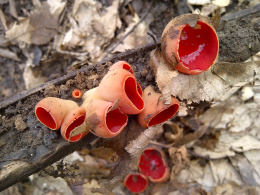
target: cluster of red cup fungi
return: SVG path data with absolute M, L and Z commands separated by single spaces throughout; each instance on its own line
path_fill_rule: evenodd
M 166 162 L 164 152 L 158 148 L 154 147 L 149 147 L 144 150 L 139 159 L 138 166 L 139 172 L 141 173 L 131 173 L 126 176 L 124 180 L 124 184 L 126 188 L 130 191 L 134 193 L 138 193 L 142 192 L 147 188 L 148 184 L 148 180 L 149 180 L 154 183 L 159 183 L 164 182 L 168 179 L 170 174 L 170 170 Z
M 61 127 L 61 133 L 64 138 L 71 142 L 79 141 L 81 139 L 90 131 L 96 135 L 103 138 L 110 138 L 119 134 L 127 124 L 128 120 L 128 115 L 136 115 L 141 126 L 146 127 L 157 125 L 173 117 L 177 112 L 179 108 L 179 103 L 177 99 L 173 98 L 171 104 L 164 104 L 160 93 L 156 93 L 150 86 L 145 89 L 143 94 L 142 88 L 136 80 L 131 67 L 126 61 L 119 61 L 111 66 L 108 72 L 101 81 L 98 87 L 88 90 L 83 96 L 83 102 L 81 106 L 71 100 L 65 100 L 54 97 L 48 97 L 43 99 L 36 105 L 35 110 L 36 115 L 40 122 L 42 123 L 52 130 L 57 130 Z M 74 98 L 81 96 L 81 92 L 77 90 L 72 93 Z
M 130 65 L 124 61 L 119 61 L 111 66 L 108 72 L 101 81 L 99 86 L 88 91 L 83 96 L 83 104 L 80 106 L 74 101 L 50 97 L 45 98 L 38 103 L 35 108 L 35 112 L 38 120 L 52 130 L 57 130 L 61 127 L 61 133 L 64 138 L 71 142 L 80 141 L 89 131 L 103 138 L 110 138 L 119 134 L 127 124 L 128 120 L 128 115 L 137 115 L 138 122 L 143 127 L 147 128 L 162 123 L 171 118 L 176 114 L 179 108 L 179 101 L 173 96 L 169 104 L 165 104 L 160 93 L 155 92 L 153 88 L 149 85 L 143 92 L 141 87 L 134 76 L 134 72 Z M 208 70 L 217 59 L 219 46 L 218 38 L 216 33 L 208 18 L 194 14 L 186 14 L 175 18 L 168 23 L 162 34 L 161 48 L 154 51 L 150 54 L 156 53 L 158 58 L 163 60 L 166 64 L 184 74 L 199 74 Z M 140 158 L 138 166 L 141 173 L 130 174 L 125 178 L 124 185 L 131 191 L 135 193 L 141 192 L 148 186 L 148 179 L 153 182 L 162 182 L 168 179 L 169 175 L 169 169 L 166 163 L 164 155 L 161 150 L 153 148 L 148 148 L 143 153 Z M 81 98 L 81 91 L 75 90 L 72 94 L 74 98 Z M 151 64 L 156 62 L 151 57 Z
M 160 93 L 155 92 L 150 85 L 143 92 L 141 87 L 134 76 L 134 72 L 130 65 L 124 61 L 119 61 L 111 66 L 108 72 L 101 81 L 99 86 L 88 91 L 83 96 L 83 103 L 80 107 L 73 101 L 50 97 L 45 98 L 36 105 L 35 112 L 39 120 L 45 125 L 51 129 L 56 130 L 61 128 L 61 133 L 64 138 L 71 142 L 79 141 L 85 135 L 90 131 L 98 136 L 105 138 L 110 138 L 119 134 L 127 124 L 128 120 L 128 115 L 137 115 L 138 121 L 145 128 L 159 124 L 169 119 L 175 115 L 179 108 L 179 101 L 172 97 L 170 104 L 165 104 Z M 186 74 L 198 74 L 209 69 L 217 58 L 219 45 L 217 35 L 213 27 L 207 18 L 196 14 L 186 14 L 175 18 L 168 23 L 162 34 L 162 41 L 160 51 L 157 47 L 157 54 L 169 65 L 179 71 Z M 74 90 L 72 94 L 74 98 L 81 98 L 82 94 L 80 90 Z M 151 63 L 154 63 L 151 57 Z
M 161 49 L 157 48 L 151 52 L 151 67 L 156 63 L 161 62 L 173 69 L 185 74 L 196 75 L 208 70 L 217 59 L 219 46 L 218 38 L 216 33 L 208 18 L 194 14 L 186 14 L 175 18 L 168 23 L 162 34 Z M 164 154 L 160 149 L 154 148 L 146 148 L 144 151 L 139 160 L 138 166 L 140 173 L 131 173 L 126 176 L 124 182 L 125 187 L 130 191 L 134 193 L 139 193 L 144 191 L 148 185 L 148 179 L 152 182 L 165 182 L 169 177 L 169 168 L 166 163 Z M 175 110 L 176 100 L 174 97 L 172 100 L 172 105 L 167 108 L 164 108 L 164 111 L 156 115 L 156 118 L 147 118 L 147 114 L 154 110 L 156 102 L 154 99 L 161 100 L 155 95 L 152 97 L 147 96 L 146 94 L 154 93 L 153 88 L 147 87 L 144 92 L 144 101 L 148 103 L 151 106 L 146 111 L 138 115 L 138 120 L 141 125 L 145 127 L 158 123 L 162 119 Z

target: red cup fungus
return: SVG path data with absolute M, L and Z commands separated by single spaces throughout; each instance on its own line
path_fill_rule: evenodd
M 134 74 L 134 72 L 130 64 L 129 64 L 125 61 L 119 61 L 117 62 L 111 66 L 109 70 L 122 69 L 123 69 L 130 72 L 132 74 Z M 143 94 L 142 89 L 139 83 L 136 81 L 137 83 L 137 90 L 141 97 Z
M 152 87 L 148 86 L 144 91 L 143 99 L 144 101 L 144 109 L 142 112 L 138 114 L 138 121 L 141 126 L 146 128 L 152 126 L 157 125 L 166 121 L 173 117 L 178 112 L 179 108 L 179 102 L 176 98 L 172 97 L 171 99 L 171 103 L 169 104 L 164 104 L 164 102 L 160 93 L 156 93 Z
M 61 129 L 61 133 L 64 139 L 70 142 L 75 142 L 80 140 L 90 131 L 86 128 L 85 119 L 86 115 L 86 111 L 84 108 L 80 107 L 77 108 L 72 110 L 66 115 L 66 116 L 62 124 Z
M 76 99 L 80 99 L 82 96 L 82 91 L 79 89 L 74 89 L 72 93 L 72 97 Z
M 217 34 L 214 28 L 210 23 L 210 20 L 206 17 L 195 14 L 186 14 L 176 17 L 169 22 L 165 28 L 162 34 L 162 38 L 161 49 L 162 54 L 168 63 L 173 66 L 179 71 L 186 74 L 199 74 L 202 72 L 207 71 L 217 58 L 218 55 L 219 45 Z
M 60 128 L 63 121 L 65 117 L 69 112 L 69 111 L 74 109 L 78 107 L 78 106 L 74 101 L 68 100 L 64 100 L 59 98 L 53 97 L 48 97 L 43 99 L 40 102 L 39 101 L 35 107 L 35 113 L 39 121 L 43 124 L 49 128 L 53 130 L 56 130 Z
M 127 114 L 136 114 L 141 113 L 144 107 L 144 103 L 137 86 L 137 82 L 133 74 L 123 69 L 113 69 L 115 70 L 110 70 L 104 77 L 101 81 L 99 86 L 97 89 L 97 93 L 100 98 L 107 101 L 113 102 L 117 102 L 119 107 L 121 111 Z
M 131 74 L 134 74 L 134 72 L 130 64 L 125 61 L 119 61 L 115 63 L 110 67 L 110 69 L 108 70 L 122 69 L 129 71 Z
M 133 193 L 140 193 L 144 191 L 147 187 L 148 185 L 148 181 L 146 177 L 142 174 L 138 173 L 131 173 L 126 176 L 124 180 L 124 184 L 127 189 Z
M 100 137 L 106 138 L 110 138 L 115 136 L 119 134 L 124 128 L 127 124 L 128 120 L 128 118 L 127 114 L 123 113 L 116 102 L 111 102 L 103 100 L 98 98 L 96 94 L 97 88 L 95 88 L 83 95 L 85 99 L 82 106 L 86 111 L 86 117 L 85 122 L 87 127 L 91 132 Z
M 150 180 L 151 181 L 157 183 L 163 182 L 167 180 L 168 180 L 170 174 L 170 170 L 167 164 L 166 165 L 165 157 L 164 153 L 159 149 L 151 147 L 145 149 L 139 159 L 138 166 L 139 170 L 143 175 L 147 176 Z

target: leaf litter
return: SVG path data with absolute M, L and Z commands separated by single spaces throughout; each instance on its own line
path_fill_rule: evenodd
M 70 51 L 80 47 L 80 50 L 77 52 L 88 52 L 92 58 L 93 62 L 100 58 L 104 51 L 104 49 L 108 44 L 115 34 L 115 30 L 121 26 L 121 22 L 118 15 L 119 0 L 113 1 L 112 5 L 103 10 L 101 5 L 99 2 L 92 0 L 76 0 L 73 6 L 72 15 L 70 19 L 71 27 L 58 44 L 57 47 L 61 49 L 63 48 L 66 50 Z
M 167 194 L 182 194 L 186 189 L 175 190 L 169 187 L 173 181 L 187 186 L 187 192 L 199 191 L 193 184 L 199 184 L 201 189 L 218 194 L 223 192 L 244 194 L 248 190 L 259 192 L 259 187 L 260 163 L 259 153 L 260 147 L 259 120 L 260 91 L 253 83 L 259 79 L 259 61 L 235 64 L 220 62 L 216 64 L 208 71 L 200 75 L 189 76 L 178 73 L 165 66 L 159 66 L 153 67 L 155 72 L 157 85 L 166 97 L 172 95 L 191 104 L 205 101 L 213 103 L 207 111 L 199 115 L 199 121 L 210 129 L 206 133 L 219 132 L 218 140 L 214 148 L 201 147 L 200 140 L 194 139 L 177 147 L 171 146 L 168 149 L 172 170 L 171 181 L 161 186 L 156 184 L 154 188 L 167 188 Z M 122 25 L 118 15 L 119 1 L 115 0 L 110 6 L 102 10 L 102 6 L 98 1 L 84 0 L 75 1 L 70 18 L 70 28 L 64 35 L 57 35 L 59 28 L 59 18 L 67 4 L 62 1 L 56 1 L 48 1 L 36 9 L 38 13 L 34 12 L 27 18 L 18 18 L 19 23 L 12 25 L 6 33 L 6 38 L 12 41 L 22 42 L 39 45 L 45 44 L 55 38 L 54 45 L 59 50 L 85 54 L 89 52 L 94 61 L 100 59 L 104 54 L 105 49 L 115 35 L 115 31 Z M 164 129 L 160 126 L 147 129 L 132 141 L 128 143 L 125 149 L 133 159 L 139 155 L 148 144 L 153 140 L 161 141 Z M 85 174 L 94 173 L 98 170 L 101 175 L 106 177 L 110 173 L 110 169 L 107 165 L 108 159 L 104 156 L 92 153 L 80 157 L 76 160 L 81 167 L 77 173 L 85 169 Z M 132 32 L 115 51 L 120 51 L 137 47 L 133 41 L 137 35 L 144 42 L 148 29 L 145 23 Z M 100 187 L 98 180 L 89 180 L 84 181 L 86 187 L 85 192 L 91 194 L 90 188 L 96 188 Z M 191 107 L 183 105 L 186 114 L 178 115 L 182 117 L 187 116 Z M 181 137 L 188 135 L 181 126 Z M 38 26 L 37 21 L 45 20 L 42 27 Z M 130 28 L 140 19 L 136 16 Z M 194 159 L 190 150 L 199 155 Z M 173 142 L 181 138 L 174 138 L 167 141 Z M 28 79 L 34 82 L 36 80 Z
M 31 15 L 27 18 L 20 19 L 19 23 L 16 23 L 6 31 L 6 38 L 11 41 L 20 41 L 24 42 L 28 44 L 33 44 L 40 45 L 48 43 L 57 33 L 58 31 L 58 19 L 66 4 L 65 2 L 58 1 L 54 1 L 59 3 L 59 5 L 58 5 L 52 2 L 55 2 L 50 0 L 49 1 L 42 3 L 42 5 L 31 13 Z

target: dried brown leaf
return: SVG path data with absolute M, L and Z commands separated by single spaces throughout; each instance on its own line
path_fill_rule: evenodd
M 238 154 L 234 157 L 230 158 L 230 161 L 233 166 L 244 183 L 248 185 L 253 186 L 260 185 L 260 177 L 257 172 L 256 173 L 254 166 L 242 155 Z
M 0 48 L 0 56 L 2 57 L 11 59 L 16 61 L 20 61 L 20 60 L 16 54 L 16 53 L 13 52 L 8 49 L 6 49 Z
M 53 9 L 47 2 L 43 3 L 41 7 L 33 11 L 33 13 L 27 18 L 23 20 L 21 20 L 19 24 L 14 24 L 10 29 L 6 31 L 6 38 L 9 40 L 15 40 L 22 41 L 28 44 L 33 44 L 40 45 L 48 43 L 52 38 L 56 35 L 58 26 L 58 20 L 59 14 L 62 12 L 56 8 L 57 12 L 52 14 Z M 63 10 L 65 4 L 63 3 L 61 8 L 59 8 Z
M 204 189 L 211 191 L 214 186 L 220 185 L 226 182 L 233 182 L 241 185 L 243 183 L 242 182 L 236 171 L 229 162 L 228 160 L 220 160 L 208 161 L 210 162 L 205 165 L 207 166 L 201 166 L 197 160 L 193 161 L 191 161 L 189 165 L 190 165 L 187 169 L 183 169 L 177 177 L 177 180 L 182 183 L 188 183 L 192 184 L 196 183 L 201 185 Z
M 146 38 L 148 30 L 149 23 L 145 22 L 141 22 L 131 34 L 125 38 L 123 42 L 117 46 L 114 52 L 123 52 L 128 49 L 133 49 L 141 46 L 147 44 L 147 40 Z M 132 30 L 133 26 L 137 24 L 138 23 L 140 19 L 138 16 L 139 15 L 135 15 L 133 19 L 133 22 L 129 24 L 129 25 L 123 34 L 125 34 Z M 123 36 L 122 34 L 121 36 Z M 120 35 L 119 36 L 120 38 Z
M 58 43 L 58 48 L 65 50 L 75 50 L 75 48 L 81 48 L 80 52 L 88 52 L 94 60 L 99 57 L 103 53 L 103 49 L 109 42 L 114 36 L 115 31 L 120 21 L 118 14 L 119 0 L 113 1 L 112 5 L 106 8 L 101 15 L 100 10 L 101 5 L 99 2 L 92 0 L 76 0 L 73 5 L 72 16 L 70 19 L 72 27 L 65 35 L 61 42 L 62 43 Z
M 171 161 L 173 164 L 172 168 L 171 177 L 176 177 L 177 174 L 188 165 L 190 160 L 189 161 L 187 150 L 185 146 L 180 146 L 182 147 L 178 148 L 173 147 L 168 150 Z

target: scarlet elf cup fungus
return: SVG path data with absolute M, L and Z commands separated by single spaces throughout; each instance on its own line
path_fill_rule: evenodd
M 124 128 L 127 124 L 128 120 L 128 118 L 127 114 L 123 113 L 119 107 L 118 106 L 116 102 L 111 102 L 103 100 L 98 98 L 97 93 L 96 95 L 97 88 L 94 88 L 83 95 L 85 99 L 82 106 L 86 111 L 86 117 L 85 121 L 86 125 L 91 131 L 91 132 L 100 137 L 106 138 L 110 138 L 115 136 L 119 134 Z
M 136 114 L 140 113 L 143 109 L 144 107 L 144 103 L 140 94 L 138 91 L 137 86 L 137 82 L 133 74 L 123 69 L 113 69 L 115 70 L 110 70 L 104 77 L 101 81 L 99 86 L 97 89 L 97 93 L 100 98 L 107 101 L 114 102 L 118 101 L 118 105 L 121 111 L 127 114 Z
M 78 89 L 74 89 L 72 93 L 73 98 L 78 99 L 80 99 L 82 96 L 82 91 Z
M 123 69 L 129 71 L 132 75 L 134 73 L 132 68 L 130 64 L 129 64 L 125 61 L 119 61 L 115 63 L 110 67 L 109 71 L 110 70 L 119 69 Z
M 172 97 L 171 99 L 171 103 L 169 104 L 164 104 L 164 99 L 163 101 L 162 96 L 160 93 L 156 93 L 152 87 L 153 86 L 149 86 L 145 88 L 143 96 L 144 104 L 144 110 L 139 114 L 138 115 L 138 121 L 141 126 L 147 128 L 147 127 L 157 125 L 161 123 L 166 121 L 171 118 L 178 112 L 179 108 L 179 102 L 176 98 Z
M 195 14 L 185 14 L 180 16 L 176 17 L 169 22 L 165 28 L 162 34 L 162 39 L 161 48 L 163 56 L 169 64 L 173 66 L 179 71 L 186 74 L 198 74 L 209 69 L 212 64 L 214 63 L 218 56 L 219 44 L 218 38 L 213 26 L 210 23 L 209 18 Z
M 150 147 L 145 149 L 139 159 L 138 166 L 140 172 L 144 175 L 148 177 L 151 181 L 156 183 L 163 182 L 167 180 L 168 180 L 170 171 L 168 166 L 165 160 L 165 156 L 163 152 L 160 149 L 156 148 Z
M 62 124 L 61 129 L 61 133 L 64 139 L 70 142 L 74 142 L 78 141 L 84 137 L 89 131 L 86 127 L 85 120 L 86 115 L 86 111 L 85 109 L 81 107 L 77 107 L 76 109 L 72 109 L 66 116 Z
M 144 191 L 147 187 L 148 185 L 148 181 L 146 177 L 142 174 L 138 173 L 132 173 L 130 174 L 129 174 L 125 177 L 124 182 L 125 187 L 130 191 L 134 193 L 140 193 Z
M 50 129 L 55 130 L 59 129 L 65 117 L 68 113 L 69 111 L 78 107 L 78 106 L 74 101 L 68 100 L 64 100 L 59 98 L 53 97 L 48 97 L 43 99 L 39 102 L 37 104 L 35 107 L 35 113 L 39 121 Z
M 122 69 L 129 71 L 131 74 L 134 74 L 134 72 L 130 64 L 125 61 L 119 61 L 115 63 L 110 67 L 110 69 L 108 70 Z M 137 88 L 138 92 L 140 95 L 141 97 L 143 93 L 142 90 L 142 89 L 138 82 L 137 83 Z

